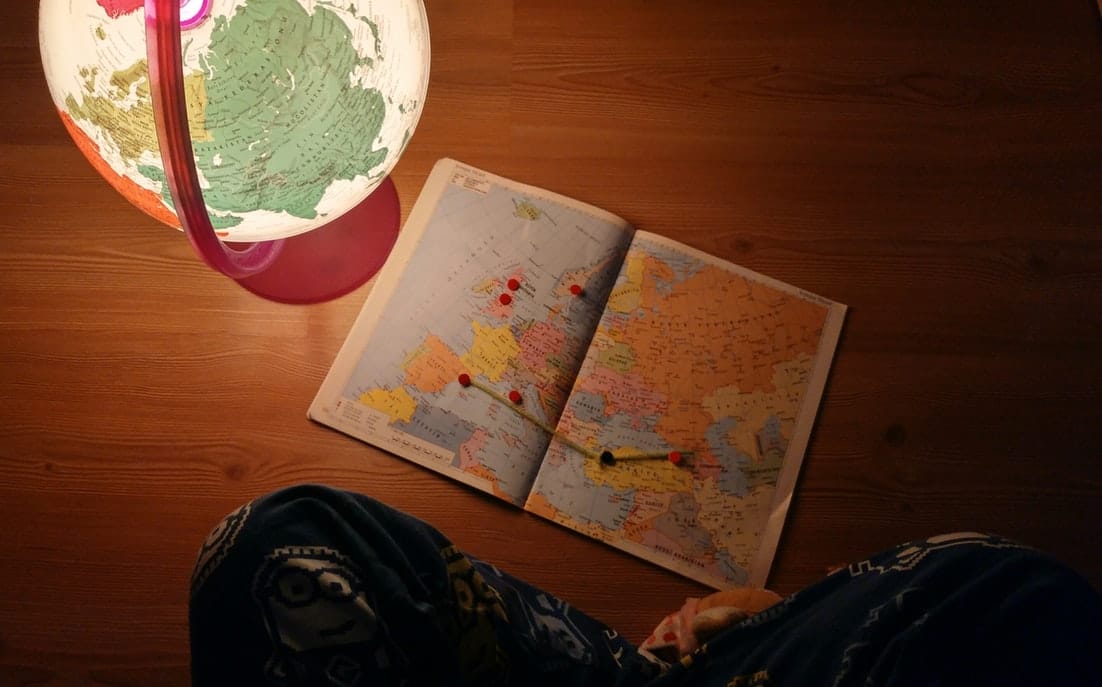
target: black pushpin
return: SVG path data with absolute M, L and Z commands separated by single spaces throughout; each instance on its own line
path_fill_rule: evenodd
M 600 462 L 605 465 L 613 465 L 616 463 L 616 459 L 611 451 L 605 450 L 600 455 Z

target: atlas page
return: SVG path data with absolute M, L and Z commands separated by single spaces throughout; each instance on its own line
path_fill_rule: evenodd
M 412 211 L 394 249 L 308 412 L 311 419 L 520 506 L 524 503 L 634 231 L 624 220 L 593 207 L 446 159 L 436 164 Z
M 841 330 L 845 306 L 750 271 L 662 237 L 639 231 L 633 240 L 525 508 L 530 511 L 716 588 L 765 583 Z

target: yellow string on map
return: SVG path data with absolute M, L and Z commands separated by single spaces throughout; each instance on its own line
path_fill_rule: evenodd
M 465 373 L 460 375 L 458 380 L 461 386 L 476 388 L 498 401 L 523 418 L 534 424 L 550 435 L 586 457 L 597 459 L 604 465 L 611 465 L 623 460 L 667 460 L 675 465 L 680 465 L 688 458 L 692 457 L 692 452 L 674 451 L 655 453 L 645 453 L 616 456 L 610 451 L 596 452 L 570 439 L 525 409 L 522 405 L 523 399 L 518 391 L 511 391 L 507 397 Z

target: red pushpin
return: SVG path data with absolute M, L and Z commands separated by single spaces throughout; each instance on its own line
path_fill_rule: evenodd
M 469 374 L 465 373 L 461 373 L 458 377 L 459 384 L 464 387 L 469 387 L 471 384 L 471 378 Z
M 668 461 L 676 466 L 681 465 L 683 461 L 683 457 L 681 453 L 677 451 L 671 451 L 668 455 Z
M 509 400 L 513 403 L 519 405 L 522 401 L 522 397 L 519 391 L 515 390 L 511 390 L 508 395 Z
M 508 306 L 512 301 L 512 296 L 506 293 L 502 293 L 499 297 L 499 302 L 503 305 Z
M 576 284 L 572 284 L 569 288 L 570 292 L 575 296 L 580 296 L 584 293 L 584 289 L 580 285 Z
M 507 281 L 507 285 L 510 290 L 515 291 L 520 288 L 520 283 L 518 279 L 514 278 L 511 278 Z

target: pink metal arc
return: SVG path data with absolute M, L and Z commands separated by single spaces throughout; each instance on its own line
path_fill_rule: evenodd
M 148 59 L 155 123 L 166 177 L 180 222 L 189 241 L 201 258 L 211 267 L 234 279 L 238 279 L 256 274 L 270 266 L 284 246 L 281 241 L 258 243 L 240 251 L 230 249 L 219 240 L 211 223 L 203 197 L 194 160 L 186 107 L 180 33 L 179 0 L 145 0 L 145 15 Z
M 201 24 L 205 19 L 210 10 L 211 0 L 180 0 L 181 14 L 180 27 L 185 30 L 193 28 Z M 186 7 L 190 12 L 190 15 L 185 15 L 183 11 Z M 197 1 L 199 6 L 194 6 Z
M 370 196 L 346 214 L 311 232 L 286 239 L 250 244 L 238 249 L 226 245 L 217 237 L 206 208 L 195 163 L 188 122 L 182 60 L 179 0 L 145 0 L 145 17 L 150 86 L 157 135 L 166 178 L 182 228 L 195 251 L 206 264 L 238 282 L 247 289 L 270 300 L 299 304 L 319 302 L 342 296 L 366 282 L 382 266 L 397 236 L 400 214 L 398 198 L 392 182 L 387 178 Z

